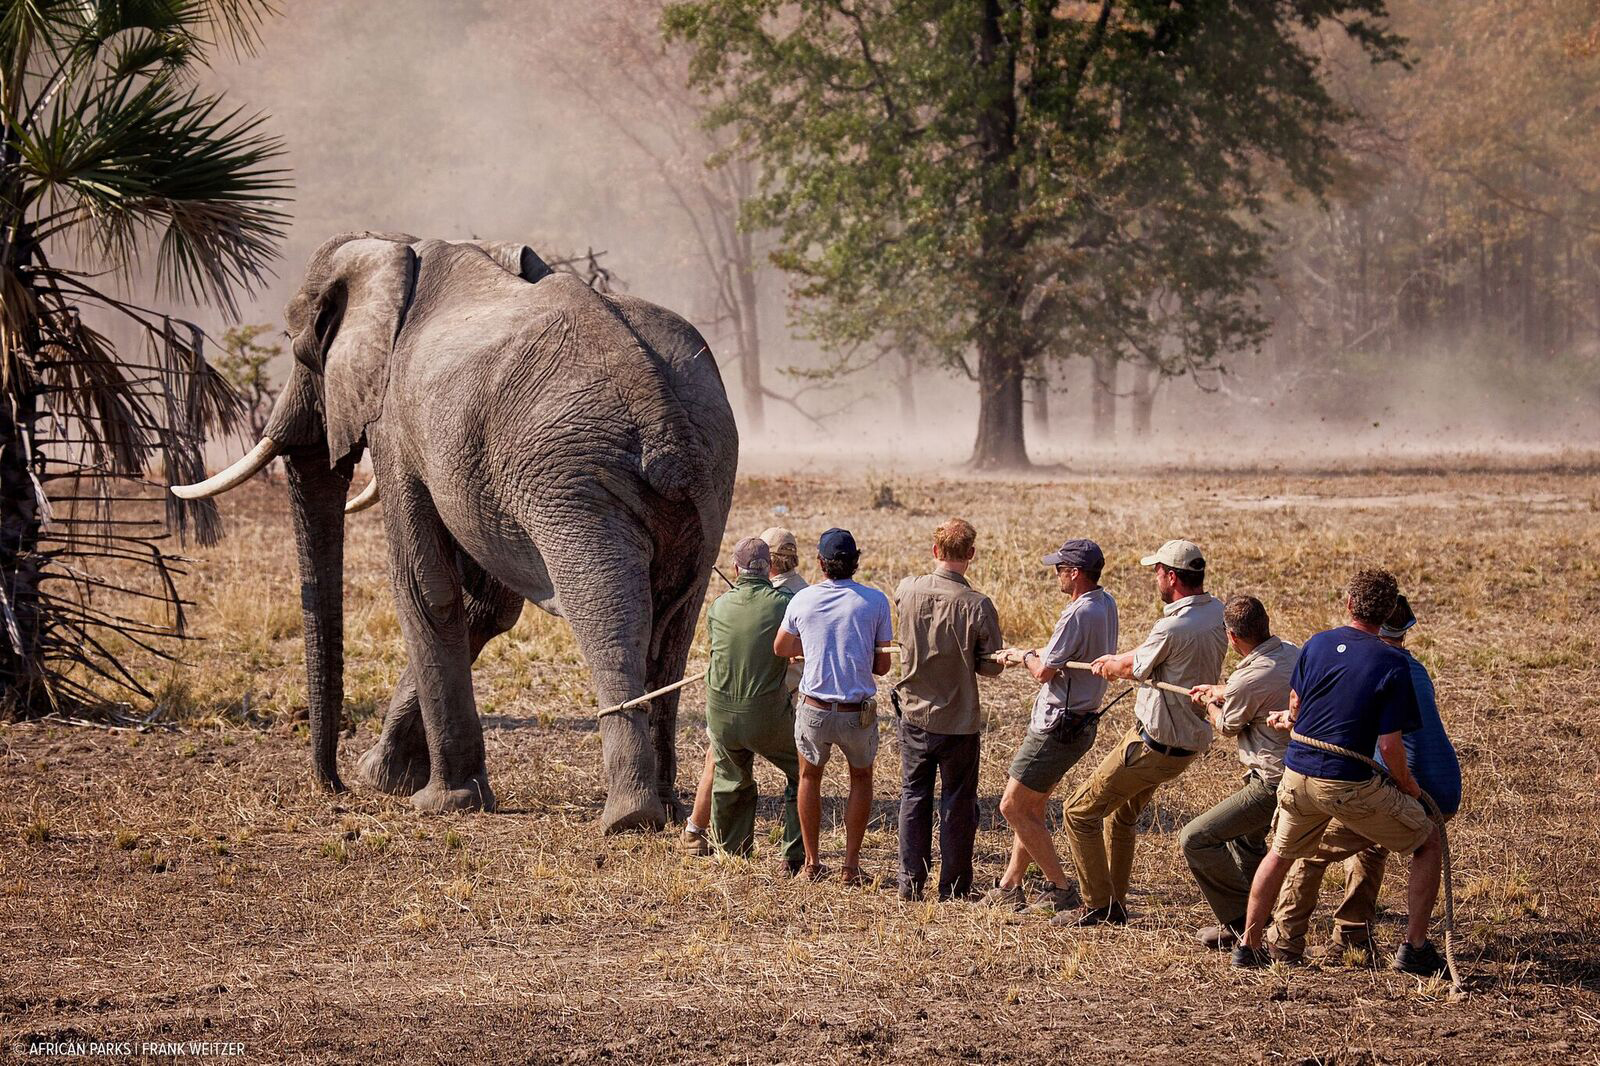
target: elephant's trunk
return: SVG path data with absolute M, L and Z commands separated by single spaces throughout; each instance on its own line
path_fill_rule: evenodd
M 354 464 L 350 457 L 331 468 L 325 447 L 292 450 L 286 463 L 300 573 L 313 770 L 316 781 L 334 792 L 345 790 L 337 771 L 337 742 L 343 706 L 343 595 L 344 506 Z

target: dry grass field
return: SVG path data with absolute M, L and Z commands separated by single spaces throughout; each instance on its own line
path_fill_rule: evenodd
M 1042 919 L 959 904 L 901 904 L 892 889 L 899 754 L 886 736 L 866 857 L 876 889 L 775 880 L 769 863 L 775 804 L 764 798 L 759 831 L 768 851 L 751 862 L 681 857 L 666 834 L 602 839 L 594 828 L 603 795 L 593 697 L 565 624 L 531 611 L 481 658 L 475 676 L 500 814 L 418 817 L 404 802 L 360 790 L 334 798 L 309 790 L 296 590 L 283 489 L 257 482 L 222 501 L 231 536 L 194 558 L 191 665 L 139 667 L 161 689 L 162 727 L 139 732 L 46 722 L 0 725 L 0 1058 L 20 1058 L 28 1038 L 62 1041 L 242 1040 L 247 1061 L 687 1061 L 1264 1062 L 1597 1061 L 1600 1044 L 1600 466 L 1582 457 L 1537 466 L 1478 462 L 1372 470 L 1158 472 L 998 481 L 871 476 L 741 480 L 727 542 L 781 520 L 807 539 L 835 523 L 854 529 L 865 550 L 862 578 L 885 589 L 926 565 L 929 532 L 947 513 L 967 516 L 981 529 L 974 583 L 993 595 L 1014 643 L 1042 640 L 1061 602 L 1037 557 L 1071 534 L 1101 541 L 1128 645 L 1158 616 L 1153 584 L 1136 558 L 1172 535 L 1206 546 L 1216 591 L 1261 595 L 1282 634 L 1299 639 L 1336 621 L 1339 583 L 1362 560 L 1391 566 L 1422 618 L 1412 645 L 1436 676 L 1443 716 L 1464 760 L 1466 797 L 1451 831 L 1466 998 L 1452 1002 L 1444 985 L 1332 963 L 1243 975 L 1192 945 L 1191 930 L 1210 919 L 1177 851 L 1177 828 L 1233 788 L 1239 772 L 1223 741 L 1150 808 L 1138 853 L 1130 927 L 1059 931 Z M 403 656 L 383 572 L 381 523 L 371 513 L 351 521 L 347 578 L 347 769 L 371 741 Z M 980 880 L 998 875 L 1009 835 L 994 809 L 1034 686 L 1016 670 L 986 684 Z M 701 695 L 691 689 L 680 721 L 680 787 L 691 791 L 705 745 Z M 828 777 L 825 840 L 837 866 L 842 772 Z M 1397 944 L 1400 876 L 1391 876 L 1379 938 Z M 1128 700 L 1103 724 L 1093 763 L 1127 722 Z M 900 507 L 871 506 L 885 482 Z

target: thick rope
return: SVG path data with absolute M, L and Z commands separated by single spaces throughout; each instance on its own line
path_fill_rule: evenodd
M 1442 846 L 1442 864 L 1441 879 L 1445 905 L 1444 928 L 1445 960 L 1450 979 L 1452 996 L 1462 995 L 1462 987 L 1454 951 L 1454 918 L 1450 847 L 1443 814 L 1436 802 L 1425 790 L 1420 790 L 1420 799 L 1429 816 L 1436 823 Z M 1296 731 L 1291 731 L 1290 739 L 1306 746 L 1361 762 L 1376 771 L 1390 787 L 1397 787 L 1392 776 L 1383 765 L 1370 756 L 1321 740 L 1305 736 Z

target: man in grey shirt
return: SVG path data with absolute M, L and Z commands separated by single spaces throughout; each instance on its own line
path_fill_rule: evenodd
M 1089 673 L 1065 668 L 1068 661 L 1089 662 L 1116 649 L 1119 619 L 1114 599 L 1098 584 L 1105 561 L 1100 547 L 1091 540 L 1073 539 L 1042 561 L 1055 568 L 1060 591 L 1070 598 L 1047 644 L 1038 651 L 1009 649 L 1001 656 L 1003 662 L 1025 666 L 1041 684 L 1034 702 L 1029 729 L 1012 763 L 999 809 L 1015 833 L 1010 860 L 998 886 L 983 897 L 986 903 L 1020 909 L 1027 905 L 1022 883 L 1030 863 L 1036 864 L 1051 886 L 1039 902 L 1043 909 L 1065 911 L 1079 904 L 1079 892 L 1066 876 L 1044 817 L 1050 792 L 1093 745 L 1106 681 Z
M 1151 688 L 1139 689 L 1134 727 L 1113 747 L 1087 781 L 1067 800 L 1065 821 L 1084 899 L 1082 907 L 1057 915 L 1054 922 L 1065 925 L 1126 924 L 1126 904 L 1139 817 L 1160 785 L 1177 777 L 1209 746 L 1213 734 L 1210 722 L 1196 712 L 1190 698 Z M 1206 562 L 1198 545 L 1176 539 L 1140 561 L 1154 568 L 1163 613 L 1142 645 L 1132 651 L 1095 660 L 1092 672 L 1102 678 L 1165 682 L 1187 689 L 1217 681 L 1227 647 L 1222 604 L 1203 590 Z

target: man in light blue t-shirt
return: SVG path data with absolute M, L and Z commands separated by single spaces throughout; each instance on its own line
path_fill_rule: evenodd
M 795 740 L 800 759 L 799 813 L 806 858 L 801 875 L 816 881 L 827 874 L 819 860 L 822 773 L 834 745 L 844 752 L 849 768 L 850 784 L 845 816 L 846 852 L 840 879 L 849 884 L 860 884 L 859 851 L 870 812 L 873 770 L 878 747 L 875 676 L 887 673 L 891 662 L 887 648 L 893 637 L 890 606 L 882 591 L 852 581 L 861 555 L 850 532 L 835 528 L 824 532 L 818 543 L 818 563 L 826 579 L 795 593 L 772 647 L 780 657 L 805 657 L 796 710 Z

